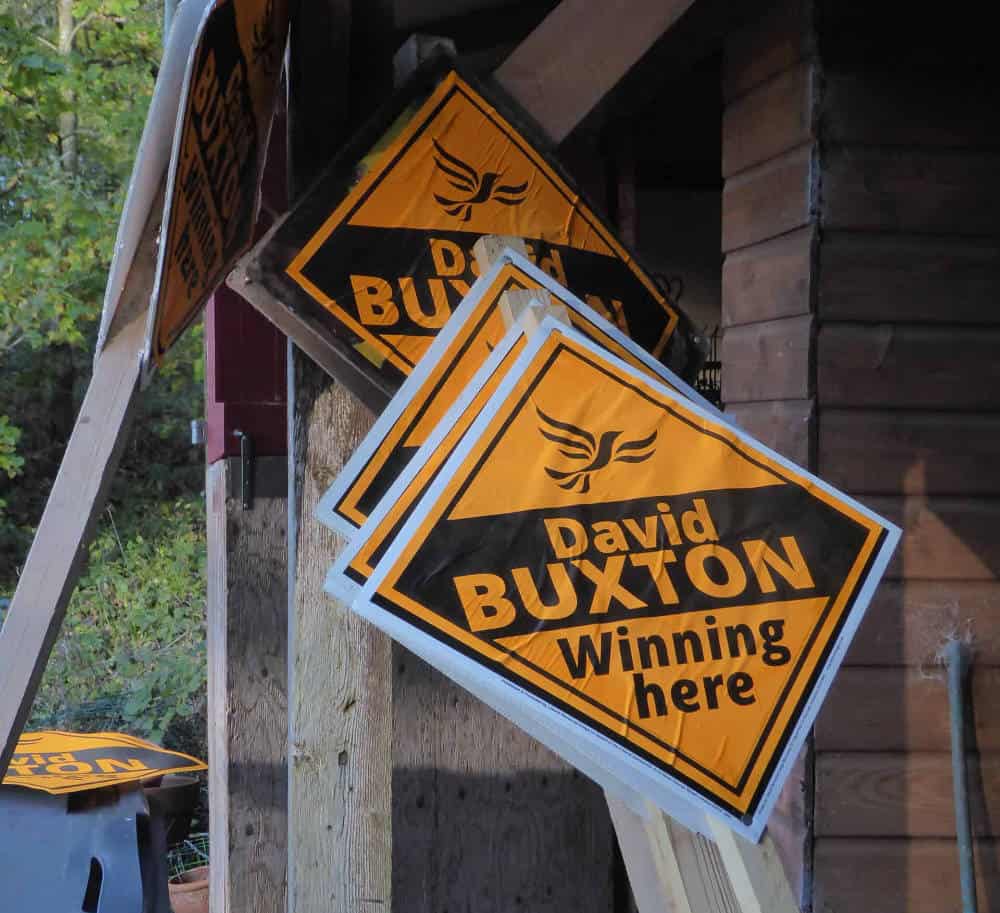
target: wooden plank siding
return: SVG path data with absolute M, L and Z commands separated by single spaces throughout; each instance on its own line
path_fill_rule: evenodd
M 874 72 L 869 30 L 845 26 L 851 10 L 818 1 L 774 3 L 770 13 L 728 37 L 725 51 L 723 145 L 723 398 L 734 419 L 765 442 L 902 525 L 904 536 L 816 724 L 811 778 L 799 830 L 806 833 L 806 901 L 823 913 L 940 913 L 956 907 L 959 890 L 951 792 L 947 695 L 938 653 L 949 636 L 970 638 L 975 654 L 968 723 L 973 812 L 979 843 L 980 901 L 991 910 L 999 902 L 1000 718 L 991 699 L 1000 680 L 1000 451 L 1000 141 L 987 80 L 939 67 L 922 76 L 922 54 L 908 53 L 912 73 L 895 66 Z M 897 32 L 895 21 L 878 33 L 879 56 L 885 43 Z
M 815 868 L 814 911 L 825 913 L 900 913 L 945 913 L 960 909 L 959 869 L 954 843 L 951 839 L 927 838 L 863 838 L 847 839 L 825 838 L 817 841 L 815 849 Z M 1000 840 L 981 840 L 976 847 L 976 873 L 983 910 L 995 910 L 1000 899 L 997 886 L 1000 869 Z
M 882 70 L 854 46 L 868 39 L 833 22 L 842 14 L 828 3 L 818 18 L 819 78 L 814 301 L 815 467 L 823 477 L 902 525 L 905 535 L 834 684 L 815 727 L 813 908 L 824 913 L 941 913 L 959 906 L 958 864 L 953 813 L 948 698 L 939 651 L 950 636 L 970 639 L 974 653 L 967 724 L 972 818 L 977 838 L 980 907 L 994 909 L 1000 899 L 1000 719 L 993 696 L 1000 682 L 1000 438 L 1000 308 L 1000 145 L 985 87 L 970 73 L 928 75 L 917 54 Z M 889 27 L 879 33 L 881 46 L 893 40 Z
M 736 421 L 768 445 L 809 468 L 813 465 L 815 434 L 815 264 L 817 249 L 815 192 L 817 75 L 808 2 L 777 2 L 758 19 L 728 36 L 724 46 L 722 149 L 723 190 L 722 213 L 722 364 L 723 400 Z M 811 748 L 807 747 L 791 775 L 775 809 L 770 829 L 795 895 L 804 906 L 809 903 L 812 798 L 809 789 L 812 776 Z

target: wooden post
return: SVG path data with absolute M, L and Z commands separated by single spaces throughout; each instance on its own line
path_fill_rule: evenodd
M 346 913 L 391 909 L 392 857 L 391 836 L 392 772 L 391 646 L 388 638 L 323 592 L 324 576 L 343 543 L 312 517 L 317 502 L 372 423 L 372 413 L 294 347 L 289 346 L 289 388 L 289 567 L 293 574 L 289 596 L 289 784 L 288 913 Z M 293 198 L 308 186 L 348 134 L 350 127 L 371 112 L 364 107 L 391 89 L 391 9 L 386 0 L 306 0 L 294 22 L 290 48 L 289 179 Z
M 505 61 L 496 71 L 495 78 L 543 128 L 554 141 L 561 142 L 645 53 L 661 35 L 686 12 L 695 0 L 632 0 L 616 3 L 595 3 L 590 0 L 563 0 L 543 22 Z
M 140 358 L 145 336 L 146 312 L 144 305 L 151 291 L 155 264 L 155 232 L 149 229 L 161 217 L 162 203 L 152 211 L 117 306 L 122 318 L 95 361 L 91 381 L 0 633 L 0 776 L 5 772 L 31 707 L 50 652 L 60 630 L 67 606 L 81 571 L 97 517 L 102 511 L 117 463 L 127 437 L 140 377 Z
M 209 779 L 211 856 L 210 885 L 212 911 L 272 911 L 284 908 L 286 881 L 287 735 L 286 660 L 287 648 L 287 466 L 285 431 L 285 338 L 230 289 L 219 289 L 206 310 L 207 524 L 208 572 Z M 247 435 L 253 447 L 253 461 L 243 465 L 239 435 Z M 246 473 L 252 485 L 252 501 L 244 507 L 243 482 Z
M 211 865 L 209 874 L 212 913 L 276 913 L 285 907 L 287 850 L 286 839 L 287 780 L 286 751 L 287 723 L 286 689 L 287 607 L 286 569 L 287 547 L 287 457 L 271 456 L 254 459 L 254 497 L 251 509 L 242 507 L 240 457 L 223 458 L 209 465 L 207 473 L 208 539 L 209 780 Z

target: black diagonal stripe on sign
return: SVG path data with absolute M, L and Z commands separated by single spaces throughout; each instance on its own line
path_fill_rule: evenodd
M 614 600 L 599 620 L 610 622 L 696 611 L 724 610 L 726 606 L 833 594 L 839 591 L 868 533 L 851 519 L 798 486 L 788 485 L 764 488 L 704 492 L 666 498 L 655 497 L 566 508 L 527 511 L 508 515 L 439 522 L 401 576 L 396 589 L 464 629 L 470 628 L 455 585 L 456 576 L 492 573 L 505 579 L 506 594 L 520 610 L 513 624 L 480 634 L 488 639 L 595 622 L 590 610 L 596 585 L 571 562 L 585 560 L 602 569 L 613 554 L 599 551 L 588 534 L 589 547 L 581 553 L 561 560 L 555 553 L 544 520 L 571 520 L 590 532 L 594 523 L 613 521 L 624 529 L 624 518 L 632 519 L 639 529 L 655 529 L 655 546 L 642 545 L 625 529 L 630 554 L 670 548 L 677 560 L 667 567 L 680 602 L 664 606 L 648 570 L 625 560 L 620 580 L 625 589 L 647 604 L 645 608 L 631 609 Z M 670 544 L 656 505 L 668 502 L 675 518 L 692 509 L 695 497 L 704 501 L 718 531 L 719 542 L 739 557 L 747 575 L 747 587 L 730 598 L 710 597 L 696 588 L 684 570 L 685 555 L 696 543 Z M 781 536 L 794 536 L 816 586 L 806 591 L 794 588 L 777 573 L 772 574 L 777 591 L 762 594 L 741 543 L 761 539 L 782 555 Z M 513 568 L 527 568 L 544 604 L 556 601 L 546 564 L 562 560 L 578 594 L 578 605 L 572 616 L 556 621 L 541 621 L 525 611 L 512 578 Z M 709 562 L 706 568 L 710 576 L 720 581 L 726 578 L 722 569 Z

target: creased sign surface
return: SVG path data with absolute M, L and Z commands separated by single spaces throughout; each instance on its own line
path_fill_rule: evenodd
M 454 70 L 420 75 L 381 117 L 381 132 L 361 136 L 262 249 L 263 279 L 274 283 L 274 291 L 316 322 L 383 391 L 393 391 L 414 367 L 479 274 L 471 248 L 482 234 L 517 236 L 526 240 L 534 262 L 653 354 L 671 364 L 672 339 L 682 316 L 554 165 L 482 89 Z M 683 344 L 675 352 L 682 361 L 690 354 Z
M 158 262 L 148 356 L 156 365 L 192 320 L 238 258 L 250 245 L 256 218 L 260 182 L 268 133 L 275 105 L 288 26 L 288 0 L 220 0 L 208 11 L 190 60 L 185 82 L 185 101 L 179 116 L 167 192 L 164 238 Z
M 131 782 L 162 774 L 205 770 L 207 765 L 193 757 L 161 748 L 147 741 L 120 733 L 76 733 L 57 731 L 24 732 L 19 739 L 3 783 L 37 789 L 53 794 L 62 794 Z
M 563 305 L 573 325 L 635 367 L 667 383 L 711 410 L 715 409 L 683 381 L 628 340 L 620 330 L 523 257 L 509 250 L 501 262 L 478 280 L 448 326 L 424 356 L 420 369 L 411 374 L 323 499 L 316 514 L 323 522 L 348 534 L 362 525 L 397 477 L 505 335 L 507 329 L 500 310 L 500 300 L 507 291 L 534 288 L 545 290 L 553 303 Z
M 686 794 L 725 814 L 751 834 L 758 834 L 787 764 L 793 759 L 844 650 L 898 537 L 898 529 L 570 331 L 553 331 L 522 354 L 367 583 L 359 606 L 390 613 L 538 698 L 660 772 Z

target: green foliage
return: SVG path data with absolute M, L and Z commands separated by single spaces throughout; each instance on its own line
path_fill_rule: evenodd
M 72 0 L 73 37 L 64 31 L 61 52 L 56 0 L 0 0 L 0 607 L 12 593 L 89 380 L 95 337 L 119 217 L 160 57 L 162 0 Z M 111 494 L 112 512 L 103 515 L 86 573 L 75 594 L 34 708 L 33 725 L 63 725 L 74 729 L 125 728 L 203 755 L 205 683 L 203 614 L 205 598 L 203 477 L 202 452 L 189 446 L 189 422 L 203 413 L 202 333 L 198 326 L 188 332 L 143 397 Z
M 37 350 L 56 344 L 86 349 L 92 341 L 92 326 L 100 315 L 105 279 L 133 156 L 152 91 L 159 54 L 160 4 L 143 4 L 130 0 L 83 0 L 74 4 L 75 33 L 68 53 L 60 53 L 54 21 L 55 1 L 40 5 L 0 0 L 0 361 L 18 346 Z
M 160 742 L 174 719 L 204 714 L 205 690 L 204 597 L 205 552 L 204 505 L 201 499 L 191 497 L 168 503 L 145 503 L 121 512 L 107 511 L 90 552 L 90 563 L 72 598 L 61 636 L 50 659 L 35 704 L 32 725 L 64 725 L 68 718 L 75 729 L 124 724 L 128 731 Z M 76 708 L 103 707 L 103 712 L 80 721 Z

